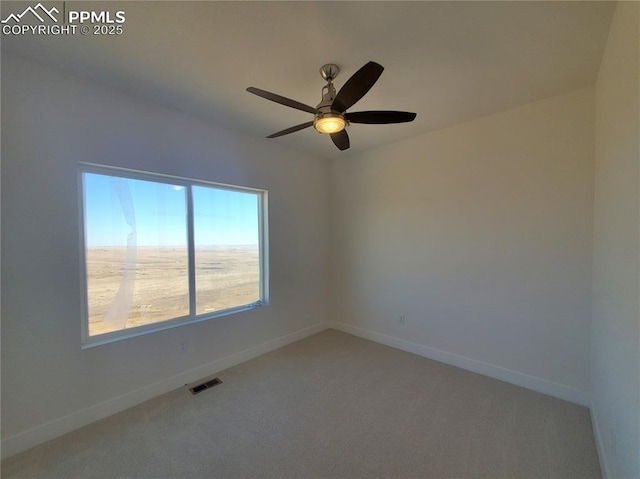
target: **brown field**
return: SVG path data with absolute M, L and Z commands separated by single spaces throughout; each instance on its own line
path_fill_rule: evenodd
M 187 250 L 182 248 L 166 248 L 138 247 L 135 256 L 135 267 L 127 274 L 127 252 L 125 247 L 101 247 L 87 249 L 86 257 L 87 265 L 89 330 L 90 336 L 157 322 L 189 314 L 188 293 Z M 259 253 L 257 247 L 231 246 L 221 247 L 196 248 L 196 302 L 197 314 L 209 313 L 252 303 L 260 299 L 259 286 Z

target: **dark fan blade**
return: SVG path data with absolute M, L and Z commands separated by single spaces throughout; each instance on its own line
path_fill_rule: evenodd
M 385 124 L 409 122 L 413 121 L 416 117 L 416 113 L 397 111 L 364 111 L 360 112 L 348 113 L 344 116 L 349 122 L 353 123 L 376 124 Z
M 247 91 L 256 95 L 280 104 L 293 108 L 314 114 L 318 112 L 315 108 L 273 93 L 256 88 L 252 87 L 248 87 Z
M 362 98 L 371 88 L 376 82 L 384 70 L 382 66 L 374 62 L 370 61 L 348 79 L 336 96 L 332 104 L 332 109 L 341 113 L 345 111 Z
M 309 127 L 313 125 L 314 121 L 308 121 L 310 122 L 303 123 L 278 132 L 268 136 L 265 138 L 273 138 L 281 136 L 295 132 Z
M 345 150 L 350 147 L 350 143 L 348 135 L 345 129 L 341 131 L 336 133 L 330 134 L 332 140 L 337 147 L 341 150 Z

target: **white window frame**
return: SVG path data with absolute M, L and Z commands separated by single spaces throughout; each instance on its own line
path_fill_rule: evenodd
M 78 166 L 78 182 L 81 288 L 81 329 L 82 335 L 81 348 L 83 349 L 185 325 L 218 318 L 250 310 L 269 304 L 268 225 L 268 191 L 260 189 L 181 177 L 124 168 L 81 162 Z M 85 233 L 85 195 L 83 173 L 91 173 L 181 186 L 185 187 L 187 200 L 186 213 L 188 236 L 188 269 L 189 311 L 188 315 L 93 336 L 89 336 L 88 305 L 88 296 Z M 258 198 L 259 212 L 258 216 L 259 246 L 260 298 L 254 303 L 203 314 L 196 314 L 195 261 L 194 227 L 192 186 L 199 186 L 255 194 Z

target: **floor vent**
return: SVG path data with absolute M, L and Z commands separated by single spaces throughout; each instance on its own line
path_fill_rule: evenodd
M 205 382 L 189 388 L 190 392 L 194 395 L 211 388 L 216 386 L 223 383 L 222 382 L 219 378 L 214 378 Z

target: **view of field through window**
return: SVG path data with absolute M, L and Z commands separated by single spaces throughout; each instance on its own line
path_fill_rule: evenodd
M 104 175 L 84 172 L 83 176 L 88 325 L 89 337 L 143 325 L 189 316 L 189 286 L 187 186 Z M 256 194 L 204 186 L 191 186 L 193 205 L 193 229 L 194 233 L 196 298 L 195 307 L 196 315 L 209 314 L 260 301 L 259 198 Z

